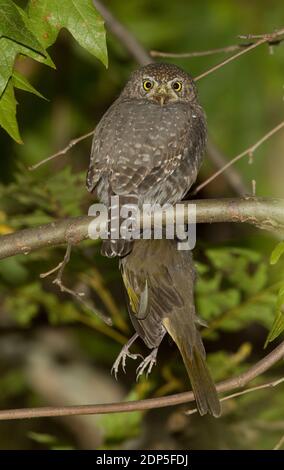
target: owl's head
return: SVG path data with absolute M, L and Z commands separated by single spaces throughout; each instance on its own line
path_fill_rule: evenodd
M 163 63 L 153 63 L 135 70 L 131 75 L 129 80 L 123 90 L 121 96 L 125 98 L 143 98 L 161 105 L 162 106 L 176 101 L 191 102 L 197 100 L 197 94 L 196 87 L 192 78 L 184 71 L 175 65 Z

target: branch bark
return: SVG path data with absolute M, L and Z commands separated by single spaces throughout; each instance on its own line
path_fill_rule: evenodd
M 0 411 L 0 420 L 10 420 L 32 418 L 83 415 L 138 411 L 142 411 L 172 406 L 191 402 L 195 401 L 193 392 L 189 392 L 181 393 L 163 397 L 152 398 L 143 400 L 127 402 L 123 402 L 107 404 L 69 406 L 47 407 L 23 409 L 6 410 Z M 218 392 L 226 392 L 241 388 L 254 379 L 272 367 L 273 365 L 284 357 L 284 340 L 279 346 L 257 363 L 250 368 L 245 372 L 237 376 L 224 381 L 217 384 L 217 388 Z
M 284 235 L 284 200 L 271 198 L 234 198 L 230 199 L 209 199 L 189 201 L 185 201 L 184 205 L 196 203 L 197 217 L 197 223 L 218 223 L 222 222 L 243 223 L 249 223 L 259 228 L 274 232 L 281 235 Z M 0 260 L 9 257 L 20 254 L 27 254 L 38 249 L 66 244 L 75 245 L 88 238 L 88 227 L 93 218 L 88 216 L 82 216 L 80 217 L 68 218 L 56 221 L 49 224 L 27 229 L 0 237 Z M 183 215 L 183 209 L 180 205 L 176 212 L 181 211 Z M 166 210 L 163 217 L 163 224 L 166 220 Z

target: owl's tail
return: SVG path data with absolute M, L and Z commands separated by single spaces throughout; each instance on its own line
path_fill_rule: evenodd
M 207 412 L 215 417 L 219 417 L 221 413 L 221 408 L 215 385 L 212 379 L 206 363 L 206 357 L 204 348 L 200 334 L 197 328 L 192 326 L 190 327 L 191 331 L 188 330 L 189 326 L 184 322 L 185 318 L 181 318 L 181 312 L 173 312 L 164 324 L 165 327 L 177 345 L 179 349 L 191 383 L 197 406 L 200 415 L 205 415 Z M 192 337 L 193 333 L 195 337 L 194 342 L 192 342 Z
M 129 254 L 133 247 L 133 241 L 132 237 L 135 229 L 135 218 L 138 206 L 137 201 L 137 196 L 128 195 L 126 196 L 122 195 L 120 196 L 114 195 L 110 197 L 108 220 L 108 239 L 103 241 L 101 252 L 103 256 L 112 257 L 123 257 Z

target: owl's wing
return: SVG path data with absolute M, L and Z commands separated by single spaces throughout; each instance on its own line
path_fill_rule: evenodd
M 87 188 L 90 192 L 94 191 L 103 174 L 109 170 L 109 165 L 110 161 L 109 152 L 111 149 L 111 145 L 108 145 L 109 141 L 104 141 L 111 132 L 112 122 L 113 108 L 115 109 L 115 101 L 113 104 L 107 111 L 97 126 L 95 131 L 92 143 L 89 167 L 88 169 L 86 182 Z
M 136 331 L 149 348 L 158 347 L 166 331 L 162 322 L 166 312 L 169 314 L 174 308 L 180 308 L 184 307 L 184 300 L 179 294 L 177 289 L 175 276 L 168 269 L 168 262 L 163 263 L 163 258 L 165 254 L 163 241 L 160 239 L 158 244 L 154 240 L 148 241 L 142 240 L 134 244 L 134 248 L 131 254 L 121 260 L 120 265 L 124 284 L 128 295 L 129 303 L 129 312 L 131 320 Z M 159 261 L 159 263 L 151 263 L 154 255 Z M 171 257 L 171 251 L 166 250 L 167 255 Z

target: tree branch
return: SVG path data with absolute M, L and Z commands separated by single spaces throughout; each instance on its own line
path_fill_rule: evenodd
M 251 42 L 247 43 L 243 43 L 231 45 L 223 47 L 200 51 L 187 52 L 177 53 L 166 52 L 154 50 L 150 51 L 150 55 L 153 57 L 170 58 L 191 58 L 209 56 L 221 53 L 225 53 L 234 52 L 240 50 L 246 49 L 253 45 L 256 42 Z M 240 39 L 253 40 L 253 41 L 265 38 L 267 39 L 266 43 L 270 46 L 276 46 L 280 44 L 284 39 L 282 36 L 284 33 L 283 29 L 281 31 L 274 33 L 270 34 L 252 35 L 243 35 L 239 36 Z
M 261 38 L 256 42 L 251 45 L 245 49 L 242 50 L 231 56 L 227 59 L 218 64 L 217 64 L 209 69 L 193 79 L 197 81 L 205 77 L 231 62 L 236 59 L 259 46 L 268 42 L 274 39 L 278 39 L 276 38 L 284 34 L 284 29 L 282 29 L 274 33 L 271 33 L 271 35 L 267 35 L 261 36 Z
M 8 420 L 32 418 L 82 415 L 114 413 L 121 412 L 142 411 L 166 407 L 192 402 L 194 401 L 194 396 L 192 391 L 161 397 L 153 398 L 136 401 L 105 404 L 89 405 L 69 406 L 49 407 L 35 408 L 7 410 L 0 411 L 0 420 Z M 246 372 L 217 384 L 217 388 L 218 392 L 226 392 L 243 387 L 248 383 L 272 367 L 276 363 L 284 357 L 284 341 L 261 360 L 246 371 Z
M 231 45 L 223 47 L 200 51 L 184 52 L 178 53 L 166 52 L 155 50 L 151 50 L 150 53 L 151 57 L 158 58 L 156 57 L 163 58 L 189 58 L 202 57 L 209 56 L 221 53 L 227 53 L 245 49 L 249 47 L 255 43 L 250 42 L 250 43 L 239 44 Z
M 284 235 L 284 200 L 271 198 L 248 198 L 242 199 L 237 198 L 227 199 L 207 199 L 184 202 L 184 205 L 191 204 L 196 204 L 197 214 L 197 223 L 218 223 L 222 222 L 243 223 L 248 223 L 260 228 Z M 68 218 L 56 221 L 49 224 L 40 226 L 1 236 L 0 239 L 0 259 L 7 258 L 19 254 L 28 254 L 33 251 L 43 248 L 61 245 L 68 243 L 75 245 L 88 238 L 88 227 L 93 218 L 88 216 L 82 216 L 80 217 Z M 183 207 L 179 206 L 176 210 L 176 214 L 183 216 Z M 166 219 L 166 210 L 163 215 L 163 222 L 165 225 Z
M 234 164 L 246 156 L 249 156 L 249 158 L 252 158 L 255 151 L 265 142 L 284 127 L 284 120 L 259 139 L 257 142 L 246 149 L 229 161 L 222 167 L 207 179 L 198 186 L 193 193 L 195 195 L 217 177 Z
M 65 148 L 48 157 L 43 160 L 42 160 L 36 164 L 33 165 L 27 168 L 31 171 L 32 171 L 38 168 L 42 165 L 47 163 L 57 158 L 66 154 L 72 147 L 76 145 L 80 142 L 94 135 L 95 130 L 93 130 L 77 138 L 73 139 L 67 144 Z

